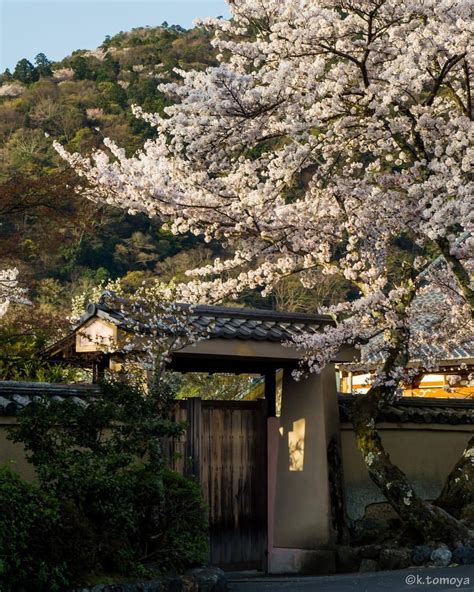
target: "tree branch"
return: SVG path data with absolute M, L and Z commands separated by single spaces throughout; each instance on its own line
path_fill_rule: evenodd
M 471 287 L 471 279 L 468 272 L 459 259 L 452 255 L 448 239 L 439 237 L 436 241 L 436 243 L 445 259 L 449 268 L 452 272 L 461 291 L 468 304 L 470 305 L 472 318 L 474 318 L 474 291 Z

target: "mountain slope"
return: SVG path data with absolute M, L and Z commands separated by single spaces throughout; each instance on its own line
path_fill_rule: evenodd
M 13 73 L 6 71 L 0 77 L 0 265 L 13 264 L 19 266 L 32 296 L 39 304 L 67 309 L 71 297 L 99 281 L 133 273 L 133 284 L 148 273 L 160 273 L 160 263 L 196 246 L 196 238 L 175 238 L 162 230 L 159 221 L 151 221 L 143 216 L 132 217 L 106 207 L 99 207 L 75 194 L 74 190 L 77 180 L 55 153 L 46 134 L 59 140 L 70 150 L 86 153 L 99 146 L 104 136 L 111 137 L 131 153 L 141 146 L 147 138 L 153 137 L 153 128 L 131 115 L 131 104 L 140 104 L 145 110 L 162 112 L 169 101 L 157 88 L 159 83 L 177 79 L 174 68 L 203 68 L 214 63 L 214 55 L 207 32 L 197 29 L 188 30 L 165 24 L 159 27 L 144 27 L 110 37 L 96 50 L 79 50 L 53 64 L 41 53 L 33 64 L 21 59 Z M 202 248 L 197 256 L 206 258 L 211 251 Z M 180 267 L 167 262 L 166 269 Z

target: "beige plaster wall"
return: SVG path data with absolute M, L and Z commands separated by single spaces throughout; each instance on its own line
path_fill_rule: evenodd
M 393 461 L 397 465 L 405 472 L 412 483 L 416 492 L 425 499 L 435 499 L 440 492 L 445 479 L 461 455 L 473 431 L 472 425 L 460 426 L 437 424 L 422 425 L 418 424 L 390 424 L 386 423 L 379 426 L 382 441 Z M 342 456 L 346 498 L 346 506 L 348 517 L 354 521 L 364 516 L 365 508 L 371 504 L 386 501 L 369 478 L 361 454 L 357 448 L 354 432 L 349 424 L 343 424 L 341 432 Z
M 289 372 L 284 373 L 282 389 L 282 401 L 276 470 L 274 509 L 273 543 L 276 548 L 299 549 L 316 549 L 332 541 L 334 537 L 332 530 L 328 480 L 327 447 L 334 430 L 338 430 L 337 400 L 334 368 L 330 365 L 319 375 L 313 375 L 296 383 Z

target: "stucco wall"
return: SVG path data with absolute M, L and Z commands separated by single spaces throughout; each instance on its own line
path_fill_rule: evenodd
M 437 497 L 447 476 L 459 458 L 472 434 L 472 426 L 435 424 L 426 425 L 414 424 L 390 424 L 386 423 L 379 426 L 379 431 L 383 444 L 389 453 L 393 462 L 405 472 L 412 483 L 416 492 L 426 499 L 433 499 Z M 357 448 L 354 433 L 350 425 L 343 423 L 341 431 L 342 456 L 346 499 L 347 516 L 352 520 L 360 519 L 364 514 L 366 507 L 374 503 L 386 501 L 369 478 L 360 453 Z
M 312 375 L 304 380 L 294 382 L 290 372 L 284 372 L 282 392 L 282 401 L 276 469 L 274 543 L 275 547 L 303 549 L 315 549 L 331 541 L 333 537 L 331 521 L 327 458 L 327 446 L 337 427 L 337 419 L 338 415 L 335 376 L 333 366 L 327 368 L 319 375 Z

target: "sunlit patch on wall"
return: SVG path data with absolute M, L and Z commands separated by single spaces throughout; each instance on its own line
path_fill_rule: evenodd
M 289 471 L 303 471 L 304 465 L 304 450 L 305 428 L 305 419 L 301 418 L 293 423 L 293 430 L 288 433 L 289 464 Z

